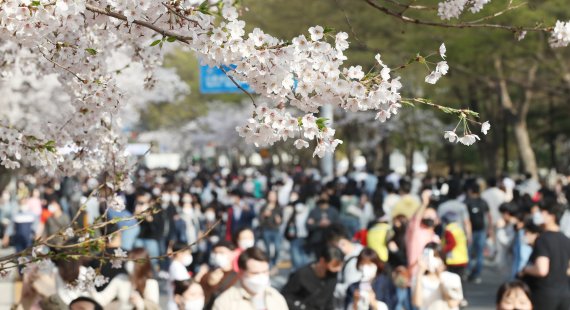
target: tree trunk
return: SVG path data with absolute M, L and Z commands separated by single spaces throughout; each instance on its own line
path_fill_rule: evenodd
M 535 154 L 532 148 L 528 132 L 527 126 L 525 121 L 520 120 L 515 123 L 513 127 L 517 144 L 518 150 L 526 173 L 530 173 L 534 179 L 538 179 L 538 171 L 537 167 Z

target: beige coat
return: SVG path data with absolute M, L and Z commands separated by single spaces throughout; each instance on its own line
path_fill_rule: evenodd
M 213 310 L 256 310 L 252 301 L 252 296 L 238 283 L 230 288 L 217 298 L 213 306 Z M 276 289 L 270 287 L 265 290 L 265 305 L 266 309 L 277 310 L 288 310 L 287 304 L 284 298 Z

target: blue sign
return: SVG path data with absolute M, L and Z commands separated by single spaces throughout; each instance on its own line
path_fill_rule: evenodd
M 241 92 L 241 91 L 220 68 L 216 67 L 210 67 L 206 65 L 200 67 L 200 92 L 204 94 L 236 93 Z M 246 83 L 236 81 L 242 88 L 249 92 L 251 92 L 249 85 Z M 227 72 L 232 70 L 232 67 L 224 67 Z

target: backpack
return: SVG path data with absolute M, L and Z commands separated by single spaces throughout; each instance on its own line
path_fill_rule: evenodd
M 486 212 L 488 212 L 488 208 L 485 201 L 479 198 L 480 199 L 469 199 L 465 201 L 469 214 L 470 219 L 472 226 L 472 231 L 477 231 L 484 230 L 486 225 L 485 226 L 486 216 Z

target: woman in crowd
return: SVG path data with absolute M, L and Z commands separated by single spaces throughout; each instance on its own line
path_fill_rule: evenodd
M 96 301 L 106 308 L 121 309 L 129 309 L 146 310 L 159 309 L 159 285 L 157 281 L 152 278 L 152 267 L 149 260 L 149 256 L 145 249 L 141 248 L 136 248 L 129 252 L 129 259 L 125 264 L 125 269 L 129 275 L 121 274 L 112 279 L 108 286 L 101 292 L 95 294 Z
M 396 291 L 391 279 L 384 271 L 384 264 L 380 259 L 376 251 L 370 248 L 364 248 L 358 256 L 357 261 L 357 265 L 362 274 L 362 280 L 352 284 L 348 288 L 346 297 L 345 308 L 348 310 L 366 310 L 371 309 L 375 310 L 386 309 L 393 309 L 396 303 Z
M 463 294 L 461 282 L 461 278 L 456 274 L 445 271 L 445 265 L 440 255 L 441 249 L 438 244 L 433 242 L 427 244 L 420 259 L 418 259 L 418 265 L 417 272 L 412 281 L 412 304 L 420 310 L 458 310 L 460 304 L 463 299 Z
M 235 257 L 233 263 L 234 271 L 238 272 L 239 268 L 237 263 L 239 255 L 245 250 L 255 246 L 255 238 L 253 230 L 249 228 L 240 228 L 234 236 L 233 241 L 236 246 L 234 253 Z
M 282 211 L 277 200 L 277 193 L 274 191 L 270 191 L 267 195 L 267 204 L 261 209 L 259 218 L 260 222 L 259 224 L 266 250 L 270 257 L 270 263 L 272 267 L 276 265 L 279 255 L 279 251 L 281 243 L 281 239 L 280 226 L 282 222 Z
M 531 295 L 529 287 L 523 282 L 519 280 L 514 281 L 505 283 L 499 287 L 497 292 L 496 303 L 496 310 L 532 310 L 533 306 L 531 302 Z
M 196 282 L 192 280 L 186 280 L 184 281 L 174 281 L 174 298 L 177 308 L 174 310 L 200 310 L 204 309 L 205 303 L 205 299 L 204 292 L 201 286 Z

